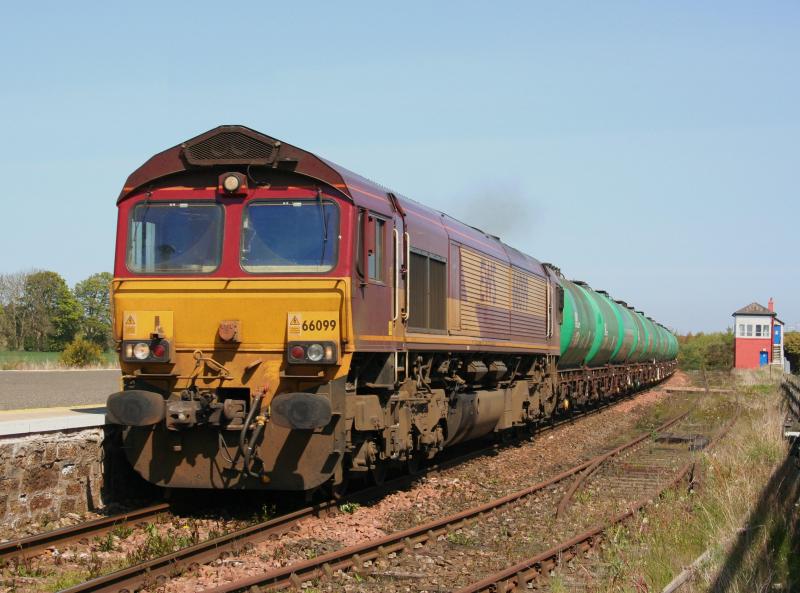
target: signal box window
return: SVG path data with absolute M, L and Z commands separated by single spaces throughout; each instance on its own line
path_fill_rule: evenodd
M 332 201 L 306 200 L 293 201 L 253 202 L 246 207 L 243 219 L 241 254 L 241 266 L 245 271 L 255 273 L 318 273 L 330 271 L 336 263 L 338 249 L 339 225 L 339 209 Z
M 385 221 L 381 219 L 371 217 L 372 226 L 374 226 L 374 244 L 368 252 L 368 271 L 369 279 L 379 281 L 384 281 L 384 263 L 385 241 Z
M 408 324 L 410 328 L 419 330 L 442 331 L 446 330 L 446 284 L 447 280 L 446 267 L 446 260 L 435 255 L 412 252 L 409 273 L 410 283 L 410 314 Z
M 179 203 L 152 202 L 137 204 L 131 213 L 128 230 L 126 263 L 129 270 L 135 273 L 154 274 L 211 273 L 219 266 L 222 249 L 223 212 L 219 205 L 208 203 Z

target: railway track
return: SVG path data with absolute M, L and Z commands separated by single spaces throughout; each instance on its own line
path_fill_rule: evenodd
M 128 526 L 145 521 L 151 521 L 169 514 L 170 507 L 168 503 L 159 503 L 154 505 L 96 519 L 71 526 L 22 538 L 0 543 L 0 562 L 33 556 L 41 553 L 52 547 L 69 545 L 71 543 L 100 536 L 119 527 Z
M 492 574 L 483 579 L 456 590 L 455 593 L 506 593 L 527 589 L 529 584 L 545 577 L 554 569 L 563 564 L 590 551 L 602 540 L 604 532 L 610 527 L 623 522 L 630 518 L 649 503 L 680 483 L 687 476 L 693 473 L 695 460 L 691 457 L 682 462 L 670 478 L 660 482 L 649 480 L 634 480 L 633 487 L 634 498 L 624 509 L 616 513 L 612 517 L 560 542 L 554 546 L 514 565 Z M 707 442 L 707 446 L 713 446 L 731 429 L 738 419 L 738 413 Z M 653 462 L 652 473 L 657 474 L 663 470 L 663 457 L 655 455 L 649 460 Z M 611 470 L 606 473 L 606 477 L 613 476 L 615 472 Z M 644 467 L 644 459 L 638 467 Z
M 337 511 L 339 505 L 348 501 L 361 502 L 377 499 L 394 490 L 407 487 L 421 475 L 405 475 L 378 486 L 359 491 L 343 500 L 331 500 L 303 508 L 264 522 L 258 523 L 133 566 L 97 577 L 65 590 L 65 593 L 117 593 L 135 591 L 143 587 L 165 583 L 170 577 L 205 563 L 212 562 L 243 549 L 255 542 L 290 531 L 299 520 L 315 516 L 322 516 Z M 4 543 L 0 547 L 0 562 L 34 556 L 56 546 L 62 547 L 74 542 L 84 542 L 108 532 L 121 525 L 130 525 L 153 520 L 170 512 L 169 503 L 160 504 Z M 634 398 L 644 392 L 638 392 L 582 410 L 580 414 L 572 414 L 537 428 L 535 435 L 575 422 L 604 410 L 620 402 Z M 442 461 L 423 470 L 422 474 L 431 475 L 475 458 L 492 454 L 509 444 L 498 443 L 488 447 L 483 447 Z
M 491 515 L 509 511 L 535 496 L 545 494 L 556 503 L 560 489 L 554 487 L 562 484 L 569 479 L 584 474 L 588 477 L 598 475 L 596 469 L 609 460 L 617 458 L 626 459 L 627 455 L 647 444 L 653 433 L 648 431 L 620 446 L 576 466 L 540 483 L 473 508 L 405 530 L 357 545 L 341 549 L 303 562 L 297 563 L 211 589 L 209 593 L 232 593 L 252 590 L 267 591 L 300 588 L 306 583 L 335 578 L 343 573 L 352 572 L 367 574 L 377 566 L 389 562 L 405 552 L 414 551 L 428 544 L 435 544 L 445 539 L 447 535 L 475 523 L 488 521 Z M 657 427 L 656 432 L 661 432 L 675 425 L 687 416 L 688 410 Z

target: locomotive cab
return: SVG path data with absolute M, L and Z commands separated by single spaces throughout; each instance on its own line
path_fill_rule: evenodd
M 282 168 L 247 162 L 254 152 L 267 150 L 252 135 L 239 131 L 202 137 L 189 148 L 176 147 L 185 170 L 164 174 L 164 152 L 143 166 L 146 185 L 130 180 L 119 202 L 118 235 L 113 296 L 115 338 L 118 342 L 124 389 L 108 398 L 108 421 L 124 426 L 125 451 L 136 470 L 153 483 L 171 487 L 266 488 L 310 490 L 331 477 L 343 454 L 344 383 L 348 358 L 353 206 L 335 187 Z M 187 160 L 207 154 L 207 161 L 191 167 Z

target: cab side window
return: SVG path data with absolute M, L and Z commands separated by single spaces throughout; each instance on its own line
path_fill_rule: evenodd
M 386 221 L 371 215 L 370 214 L 367 232 L 369 237 L 367 256 L 368 278 L 372 280 L 381 282 L 385 280 L 385 245 Z

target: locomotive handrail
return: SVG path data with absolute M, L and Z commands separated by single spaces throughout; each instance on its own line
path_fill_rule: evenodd
M 404 237 L 406 246 L 405 259 L 405 289 L 406 295 L 405 310 L 403 316 L 405 321 L 410 318 L 411 299 L 410 290 L 411 281 L 410 283 L 410 256 L 411 252 L 410 245 L 410 236 L 408 232 L 404 232 Z
M 553 334 L 552 311 L 552 300 L 551 295 L 552 287 L 551 282 L 549 277 L 547 277 L 546 282 L 546 295 L 545 293 L 546 301 L 546 338 L 551 338 Z
M 399 297 L 400 271 L 400 254 L 401 248 L 398 229 L 394 228 L 393 230 L 394 244 L 394 270 L 395 274 L 393 290 L 393 312 L 392 323 L 396 322 L 399 316 Z

